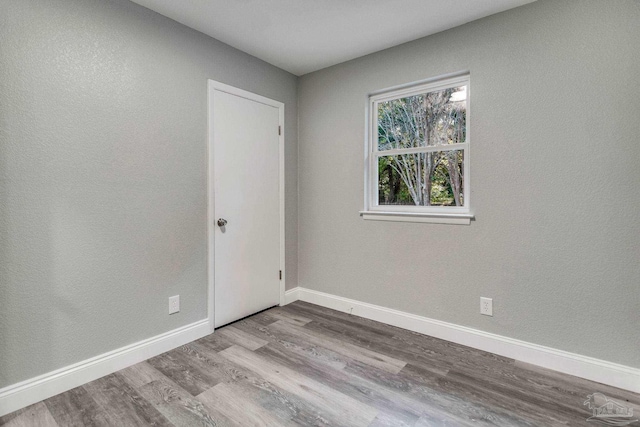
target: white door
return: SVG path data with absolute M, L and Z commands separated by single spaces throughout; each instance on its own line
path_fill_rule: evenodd
M 215 88 L 210 91 L 212 114 L 213 197 L 214 201 L 214 307 L 215 327 L 221 326 L 280 303 L 280 164 L 280 107 L 248 98 L 262 99 L 261 97 L 236 90 L 237 95 Z

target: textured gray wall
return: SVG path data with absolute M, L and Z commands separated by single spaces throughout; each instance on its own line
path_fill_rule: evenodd
M 303 76 L 299 84 L 299 282 L 301 286 L 640 368 L 638 329 L 640 322 L 640 111 L 638 75 L 640 68 L 640 1 L 541 1 L 407 44 Z M 357 215 L 363 206 L 363 146 L 366 96 L 370 91 L 462 70 L 471 70 L 471 157 L 472 201 L 477 220 L 469 226 L 364 221 Z M 479 315 L 479 296 L 494 297 L 494 318 Z
M 206 260 L 207 78 L 215 79 L 286 103 L 287 266 L 289 286 L 297 285 L 297 156 L 296 77 L 128 1 L 82 0 L 1 0 L 0 13 L 0 387 L 20 381 L 202 319 L 206 317 L 207 264 Z M 168 296 L 181 294 L 181 313 L 168 317 Z

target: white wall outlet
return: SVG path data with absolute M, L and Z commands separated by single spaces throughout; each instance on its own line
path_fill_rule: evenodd
M 180 297 L 181 296 L 177 295 L 175 296 L 169 297 L 169 314 L 172 314 L 176 313 L 180 311 Z
M 490 298 L 481 297 L 480 300 L 480 312 L 482 315 L 493 316 L 492 303 L 492 299 Z

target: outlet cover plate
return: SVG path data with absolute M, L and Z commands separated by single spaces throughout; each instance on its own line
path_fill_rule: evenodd
M 181 296 L 177 295 L 169 298 L 169 314 L 173 314 L 179 312 L 180 310 L 180 297 Z
M 492 299 L 490 298 L 481 297 L 480 300 L 480 312 L 482 315 L 493 316 L 492 303 Z

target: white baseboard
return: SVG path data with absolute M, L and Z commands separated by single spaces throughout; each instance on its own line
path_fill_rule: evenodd
M 0 416 L 4 415 L 38 402 L 112 373 L 198 339 L 211 333 L 209 321 L 206 319 L 121 348 L 25 381 L 0 389 Z
M 301 300 L 300 295 L 299 295 L 302 288 L 298 287 L 285 291 L 285 305 L 294 302 L 298 300 Z
M 287 303 L 299 300 L 384 323 L 485 351 L 531 364 L 638 393 L 640 393 L 640 369 L 635 368 L 535 344 L 449 323 L 329 294 L 308 289 L 297 287 L 286 292 L 285 297 Z

